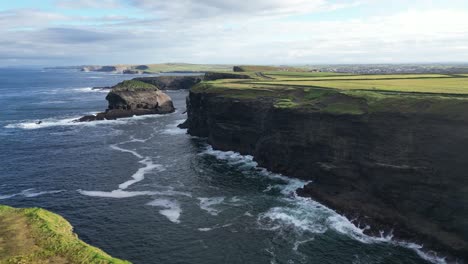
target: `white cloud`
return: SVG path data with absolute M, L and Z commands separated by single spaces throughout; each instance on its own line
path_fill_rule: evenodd
M 94 8 L 99 9 L 111 9 L 118 8 L 122 7 L 121 3 L 117 0 L 56 0 L 56 5 L 61 8 L 76 9 Z
M 412 10 L 384 16 L 339 20 L 294 20 L 293 16 L 286 20 L 282 15 L 295 13 L 290 8 L 281 8 L 285 2 L 277 0 L 269 2 L 262 0 L 251 4 L 251 9 L 244 11 L 246 4 L 233 1 L 224 2 L 205 0 L 200 3 L 223 11 L 221 16 L 209 11 L 208 16 L 196 17 L 192 6 L 196 2 L 185 0 L 186 6 L 179 4 L 156 4 L 152 1 L 134 0 L 152 10 L 145 15 L 153 19 L 137 19 L 120 16 L 105 16 L 100 18 L 82 17 L 68 17 L 58 14 L 27 10 L 0 13 L 0 32 L 4 41 L 0 41 L 0 58 L 16 58 L 19 62 L 27 60 L 47 61 L 47 57 L 63 60 L 65 64 L 94 63 L 98 64 L 123 63 L 148 63 L 178 61 L 201 63 L 248 63 L 269 64 L 330 63 L 351 63 L 468 61 L 468 10 Z M 323 1 L 315 1 L 311 4 L 301 0 L 295 0 L 297 4 L 312 11 L 316 5 L 332 7 Z M 11 24 L 18 28 L 32 26 L 35 30 L 11 30 Z M 177 16 L 176 19 L 165 18 L 154 13 L 160 12 L 167 16 Z M 180 11 L 190 18 L 175 12 L 179 8 L 190 11 Z M 79 24 L 69 23 L 79 19 Z M 230 8 L 237 10 L 229 13 Z M 30 16 L 30 21 L 24 18 Z
M 278 16 L 297 15 L 318 12 L 329 11 L 359 5 L 359 1 L 345 1 L 334 3 L 328 0 L 260 0 L 250 1 L 228 0 L 191 0 L 169 1 L 137 0 L 131 0 L 130 2 L 137 7 L 147 11 L 151 11 L 156 14 L 165 18 L 173 19 L 206 19 L 212 17 L 224 17 L 222 18 L 237 16 Z

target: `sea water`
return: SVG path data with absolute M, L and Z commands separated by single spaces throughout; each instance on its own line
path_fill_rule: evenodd
M 431 257 L 423 253 L 418 245 L 393 240 L 391 236 L 383 237 L 369 237 L 362 232 L 365 228 L 312 200 L 298 197 L 294 192 L 306 182 L 273 173 L 258 167 L 252 156 L 214 150 L 201 138 L 192 137 L 176 126 L 185 120 L 185 101 L 188 91 L 168 91 L 178 109 L 174 114 L 133 117 L 118 120 L 86 123 L 72 122 L 78 117 L 104 110 L 106 106 L 106 91 L 92 90 L 96 86 L 109 86 L 136 76 L 102 73 L 86 73 L 73 70 L 0 69 L 0 204 L 21 207 L 42 207 L 64 216 L 73 226 L 80 238 L 114 256 L 137 263 L 289 263 L 444 263 L 444 259 Z

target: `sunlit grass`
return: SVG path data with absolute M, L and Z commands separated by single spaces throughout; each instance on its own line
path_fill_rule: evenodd
M 37 208 L 17 209 L 10 207 L 0 205 L 0 263 L 29 263 L 33 264 L 37 263 L 76 264 L 128 264 L 129 262 L 113 258 L 98 248 L 89 245 L 82 241 L 72 232 L 73 228 L 65 219 L 60 216 L 49 211 Z

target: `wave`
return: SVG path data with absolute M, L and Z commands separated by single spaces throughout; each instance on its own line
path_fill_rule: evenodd
M 210 198 L 198 198 L 200 208 L 205 211 L 212 215 L 216 216 L 217 215 L 220 213 L 220 210 L 213 207 L 215 206 L 223 203 L 225 199 L 225 197 L 212 197 Z
M 218 159 L 226 161 L 228 165 L 236 166 L 240 171 L 256 171 L 261 175 L 274 180 L 278 180 L 283 183 L 275 185 L 269 185 L 265 191 L 269 192 L 272 188 L 279 189 L 282 195 L 281 199 L 285 201 L 287 206 L 270 208 L 269 210 L 258 215 L 257 222 L 260 228 L 276 232 L 283 236 L 285 234 L 291 235 L 292 230 L 296 238 L 292 249 L 295 250 L 302 244 L 312 241 L 314 234 L 321 234 L 330 229 L 336 232 L 347 236 L 362 243 L 370 244 L 373 243 L 386 243 L 407 248 L 413 250 L 422 258 L 433 263 L 442 264 L 446 263 L 445 258 L 423 251 L 423 246 L 408 242 L 395 240 L 391 234 L 384 235 L 383 232 L 380 237 L 375 237 L 367 235 L 363 232 L 370 227 L 359 228 L 354 223 L 344 216 L 340 215 L 333 210 L 309 198 L 300 197 L 296 194 L 296 190 L 304 186 L 310 182 L 300 180 L 273 173 L 263 168 L 259 167 L 252 156 L 245 155 L 232 151 L 222 151 L 214 150 L 210 145 L 200 155 L 212 155 Z M 209 205 L 206 209 L 210 210 L 212 209 Z
M 146 139 L 137 139 L 131 136 L 129 140 L 110 146 L 115 150 L 120 151 L 125 153 L 129 153 L 140 159 L 139 163 L 146 165 L 139 169 L 132 175 L 130 180 L 124 182 L 118 185 L 118 189 L 109 192 L 103 191 L 94 191 L 78 190 L 79 193 L 86 196 L 97 197 L 121 199 L 139 196 L 181 196 L 192 197 L 191 193 L 175 191 L 171 188 L 163 191 L 127 191 L 125 190 L 134 184 L 144 180 L 146 174 L 156 170 L 160 172 L 165 170 L 164 166 L 160 164 L 153 164 L 151 157 L 145 157 L 136 151 L 120 147 L 119 145 L 135 142 L 144 142 L 150 139 L 153 135 Z M 171 199 L 165 199 L 159 198 L 147 203 L 147 205 L 164 208 L 158 211 L 173 223 L 180 223 L 179 219 L 182 212 L 182 210 L 178 201 Z
M 164 128 L 163 132 L 162 130 L 162 134 L 173 135 L 183 135 L 187 134 L 187 129 L 182 129 L 177 126 L 185 122 L 185 119 L 179 119 L 181 120 L 177 120 L 171 124 L 167 125 L 165 130 Z
M 154 196 L 158 195 L 165 196 L 182 196 L 191 197 L 191 194 L 186 192 L 180 192 L 171 190 L 163 191 L 127 191 L 120 189 L 114 190 L 109 192 L 103 191 L 88 191 L 79 189 L 78 192 L 83 195 L 92 197 L 111 198 L 119 199 L 136 197 L 139 196 Z
M 154 115 L 150 115 L 136 116 L 114 120 L 103 120 L 88 122 L 74 122 L 78 119 L 82 117 L 82 116 L 71 117 L 59 119 L 55 118 L 51 118 L 40 120 L 24 120 L 20 122 L 16 123 L 8 124 L 4 127 L 8 129 L 16 129 L 31 130 L 47 128 L 54 127 L 73 126 L 77 126 L 94 127 L 100 125 L 118 125 L 127 124 L 135 121 L 153 118 L 158 118 L 164 116 L 156 114 Z M 95 112 L 91 114 L 97 114 Z
M 132 175 L 132 179 L 125 182 L 119 185 L 119 189 L 125 190 L 126 189 L 130 186 L 136 183 L 144 180 L 146 174 L 156 169 L 160 172 L 165 170 L 164 166 L 159 164 L 154 164 L 149 157 L 148 157 L 138 162 L 145 165 L 145 167 L 141 168 L 136 172 Z
M 164 199 L 157 199 L 147 203 L 147 205 L 152 206 L 164 208 L 165 209 L 160 210 L 159 213 L 169 219 L 171 222 L 176 223 L 180 223 L 179 219 L 182 212 L 182 210 L 178 201 L 174 200 Z
M 65 191 L 66 190 L 61 190 L 43 191 L 35 192 L 34 190 L 36 189 L 32 188 L 31 189 L 27 189 L 22 191 L 19 193 L 7 195 L 0 195 L 0 200 L 9 199 L 15 197 L 20 196 L 28 198 L 32 198 L 44 195 L 51 194 L 55 194 L 60 193 Z
M 92 87 L 85 87 L 81 88 L 75 88 L 71 90 L 75 92 L 88 93 L 92 92 L 95 93 L 109 93 L 110 90 L 106 89 L 95 89 Z

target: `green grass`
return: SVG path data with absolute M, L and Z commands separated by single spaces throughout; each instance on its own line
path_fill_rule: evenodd
M 243 72 L 304 72 L 305 70 L 301 68 L 292 67 L 288 66 L 272 66 L 252 65 L 242 65 L 240 66 L 236 66 L 234 67 Z
M 453 76 L 440 74 L 425 74 L 403 75 L 351 75 L 347 76 L 339 75 L 332 75 L 326 76 L 326 73 L 323 73 L 323 76 L 318 75 L 310 75 L 307 77 L 293 76 L 295 77 L 280 75 L 268 75 L 279 81 L 328 81 L 332 80 L 349 81 L 363 80 L 367 81 L 374 80 L 387 80 L 392 79 L 390 80 L 403 79 L 422 79 L 445 78 L 453 78 Z
M 198 64 L 176 63 L 165 63 L 163 64 L 147 64 L 148 68 L 146 72 L 154 73 L 163 72 L 175 72 L 179 71 L 184 72 L 200 72 L 213 71 L 228 72 L 232 72 L 233 65 L 222 65 Z
M 334 114 L 345 114 L 358 115 L 381 112 L 420 113 L 439 115 L 456 119 L 468 120 L 468 79 L 461 75 L 427 74 L 373 75 L 357 75 L 337 76 L 332 74 L 328 77 L 319 76 L 313 77 L 313 73 L 287 73 L 287 75 L 270 75 L 276 79 L 268 79 L 252 76 L 252 80 L 242 80 L 226 79 L 204 82 L 192 88 L 192 92 L 212 93 L 225 97 L 250 100 L 260 100 L 264 102 L 270 102 L 274 108 L 290 108 L 301 109 L 305 111 L 316 111 Z M 291 80 L 288 76 L 309 76 L 306 80 L 298 79 Z
M 4 264 L 11 263 L 55 263 L 59 264 L 63 263 L 100 264 L 128 264 L 129 262 L 114 258 L 97 248 L 89 245 L 82 241 L 72 232 L 73 228 L 65 219 L 58 215 L 43 209 L 35 208 L 17 209 L 10 207 L 0 205 L 0 263 Z
M 264 73 L 268 76 L 270 76 L 276 78 L 301 78 L 318 77 L 339 76 L 345 76 L 350 74 L 339 73 L 323 72 L 301 72 L 287 71 L 289 72 L 283 71 L 265 71 Z
M 342 90 L 371 90 L 400 92 L 417 93 L 455 94 L 468 94 L 468 78 L 441 78 L 427 78 L 419 79 L 415 78 L 401 79 L 375 80 L 374 79 L 364 80 L 337 80 L 333 79 L 327 80 L 322 79 L 318 81 L 313 80 L 297 81 L 276 81 L 278 80 L 269 81 L 253 82 L 253 84 L 264 85 L 282 85 L 308 87 L 315 87 L 330 88 Z
M 153 90 L 158 89 L 156 86 L 151 84 L 136 80 L 126 80 L 112 87 L 112 90 L 115 91 L 133 91 L 137 89 L 144 89 Z

